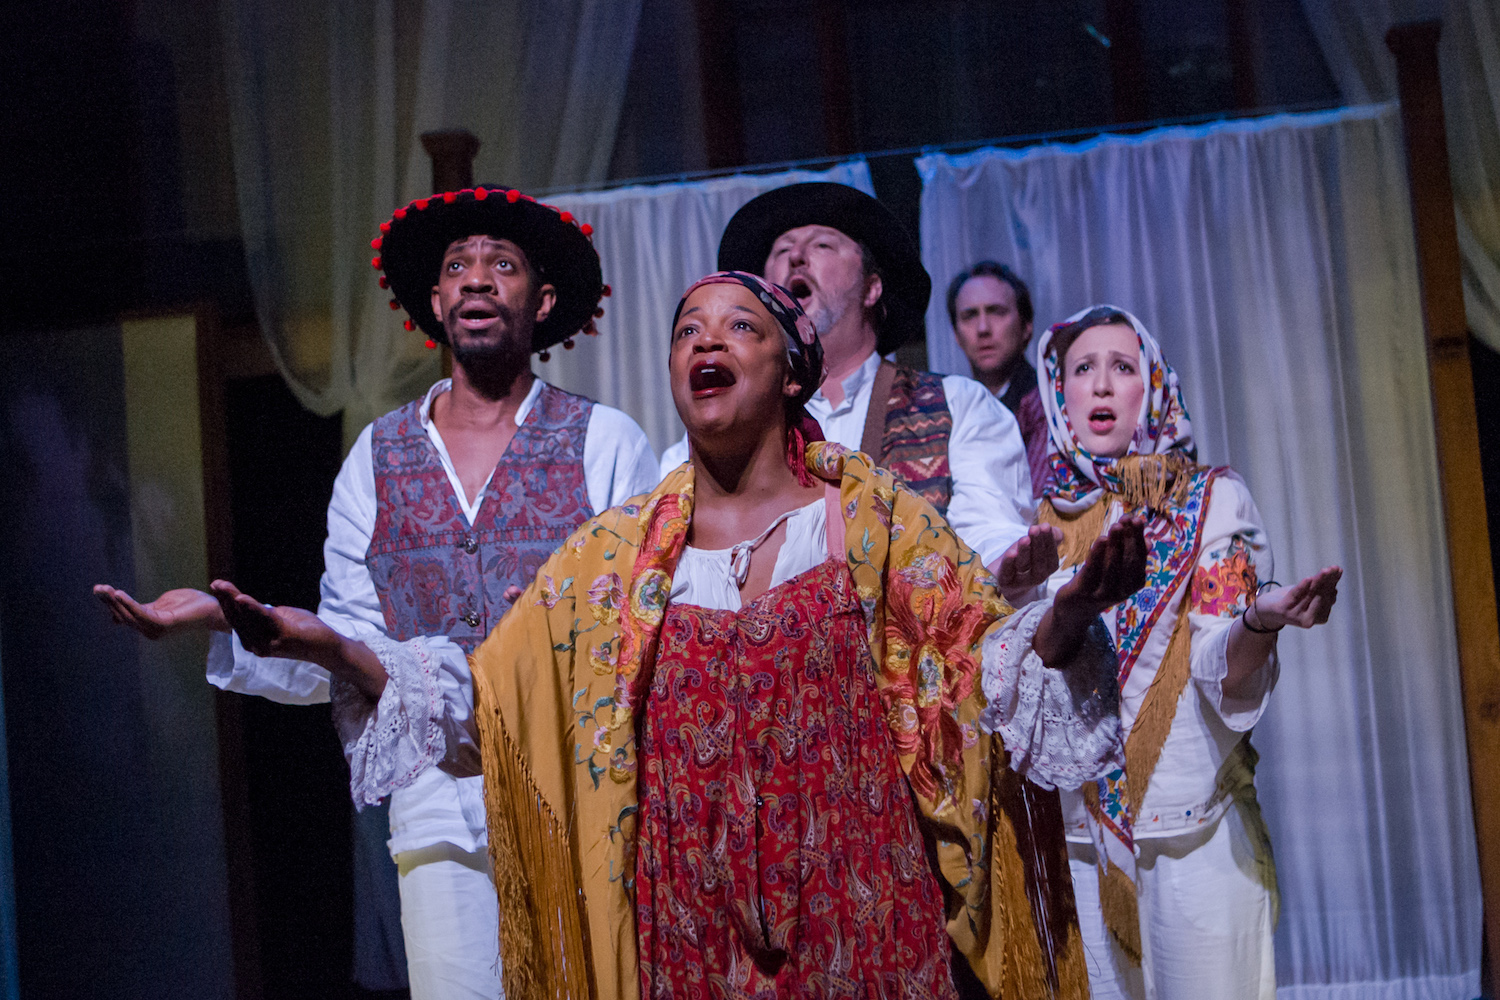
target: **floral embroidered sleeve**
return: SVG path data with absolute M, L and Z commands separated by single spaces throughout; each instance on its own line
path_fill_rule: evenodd
M 1243 481 L 1231 473 L 1215 479 L 1204 521 L 1200 555 L 1188 596 L 1192 645 L 1191 666 L 1193 679 L 1227 728 L 1238 733 L 1250 730 L 1260 718 L 1279 673 L 1279 661 L 1274 647 L 1258 670 L 1254 694 L 1248 699 L 1227 698 L 1221 686 L 1228 670 L 1227 652 L 1230 627 L 1254 598 L 1258 585 L 1272 577 L 1272 555 L 1258 511 Z

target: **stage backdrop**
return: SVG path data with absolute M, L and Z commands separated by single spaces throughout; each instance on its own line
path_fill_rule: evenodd
M 0 503 L 8 514 L 0 528 L 0 609 L 11 826 L 0 834 L 0 846 L 13 836 L 14 914 L 0 912 L 0 948 L 18 942 L 19 973 L 0 960 L 0 994 L 75 1000 L 109 997 L 226 1000 L 235 994 L 213 691 L 203 680 L 207 638 L 183 634 L 153 643 L 113 624 L 90 590 L 102 581 L 152 596 L 175 584 L 205 585 L 208 573 L 200 415 L 197 323 L 193 316 L 167 316 L 81 330 L 0 339 Z
M 861 160 L 840 164 L 826 171 L 793 171 L 753 175 L 743 174 L 697 182 L 625 187 L 604 191 L 545 198 L 595 227 L 594 244 L 600 254 L 604 277 L 614 293 L 604 301 L 599 337 L 580 337 L 574 350 L 553 349 L 550 361 L 532 366 L 542 378 L 630 413 L 644 428 L 658 454 L 683 434 L 666 377 L 671 318 L 682 293 L 695 280 L 715 270 L 719 238 L 733 213 L 750 199 L 772 188 L 805 181 L 834 181 L 874 193 L 868 166 Z
M 1481 909 L 1449 582 L 1440 509 L 1429 386 L 1398 112 L 1388 105 L 1184 128 L 1078 144 L 922 158 L 922 246 L 937 290 L 966 265 L 987 257 L 1011 264 L 1032 284 L 1038 330 L 1091 303 L 1112 303 L 1135 312 L 1156 335 L 1181 376 L 1203 461 L 1230 464 L 1245 477 L 1265 517 L 1283 582 L 1336 562 L 1347 569 L 1339 605 L 1327 627 L 1282 634 L 1282 680 L 1254 740 L 1263 755 L 1258 781 L 1280 873 L 1283 909 L 1276 943 L 1282 998 L 1465 1000 L 1478 994 Z M 938 290 L 927 313 L 930 359 L 938 371 L 967 373 Z

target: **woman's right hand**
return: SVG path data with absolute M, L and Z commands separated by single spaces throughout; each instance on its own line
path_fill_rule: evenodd
M 94 592 L 110 611 L 115 622 L 133 628 L 147 638 L 155 640 L 169 634 L 195 630 L 209 630 L 229 632 L 230 628 L 217 599 L 210 593 L 189 588 L 169 590 L 148 604 L 141 604 L 123 590 L 107 585 L 95 585 Z

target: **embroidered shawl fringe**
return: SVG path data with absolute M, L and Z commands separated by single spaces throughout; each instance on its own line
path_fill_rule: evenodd
M 1107 929 L 1126 956 L 1138 967 L 1142 962 L 1142 943 L 1139 919 L 1137 888 L 1128 875 L 1111 860 L 1106 860 L 1106 868 L 1099 874 L 1099 892 L 1102 912 Z
M 1059 551 L 1061 566 L 1068 567 L 1084 562 L 1094 541 L 1102 534 L 1110 506 L 1110 494 L 1106 493 L 1100 500 L 1076 515 L 1069 515 L 1055 509 L 1050 500 L 1043 500 L 1038 516 L 1038 522 L 1057 526 L 1064 532 L 1064 539 Z
M 990 911 L 983 955 L 970 957 L 977 964 L 999 965 L 998 973 L 984 978 L 1001 986 L 994 996 L 1002 1000 L 1084 1000 L 1089 994 L 1086 962 L 1074 912 L 1065 850 L 1060 837 L 1050 842 L 1035 827 L 1046 822 L 1028 808 L 1020 776 L 1009 769 L 1007 755 L 999 738 L 992 736 L 990 827 Z M 1067 885 L 1062 913 L 1057 893 L 1061 886 L 1044 877 L 1029 881 L 1023 856 L 1023 846 L 1043 868 Z M 1057 857 L 1035 859 L 1037 851 L 1048 851 L 1049 843 Z M 987 939 L 997 933 L 1004 935 L 998 944 Z M 1062 940 L 1053 936 L 1060 929 Z M 1018 830 L 1018 820 L 1026 826 Z
M 1161 455 L 1128 455 L 1117 460 L 1114 467 L 1120 481 L 1122 499 L 1129 510 L 1166 511 L 1185 504 L 1189 498 L 1195 462 L 1180 453 L 1169 452 Z
M 507 1000 L 583 1000 L 592 996 L 587 973 L 590 956 L 583 925 L 580 887 L 567 828 L 539 792 L 517 745 L 492 702 L 480 672 L 475 671 L 476 721 L 481 737 L 489 848 L 499 906 L 501 978 Z

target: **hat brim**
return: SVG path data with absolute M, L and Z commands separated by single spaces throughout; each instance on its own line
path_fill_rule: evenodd
M 481 234 L 512 241 L 521 248 L 542 281 L 555 287 L 556 301 L 548 316 L 534 327 L 532 351 L 542 351 L 577 334 L 593 317 L 603 293 L 600 259 L 588 236 L 571 218 L 566 221 L 558 210 L 521 195 L 510 201 L 505 188 L 486 188 L 482 198 L 472 189 L 416 201 L 398 212 L 381 238 L 380 259 L 392 295 L 425 334 L 442 343 L 448 339 L 442 323 L 432 310 L 431 297 L 445 254 L 454 241 Z
M 749 201 L 736 212 L 725 229 L 718 251 L 718 268 L 763 274 L 772 245 L 781 234 L 804 225 L 822 225 L 834 228 L 866 246 L 881 272 L 883 290 L 881 299 L 885 314 L 877 332 L 877 351 L 886 355 L 904 344 L 925 336 L 925 315 L 931 292 L 931 278 L 923 265 L 917 245 L 901 222 L 881 202 L 851 186 L 827 182 L 806 182 L 773 189 Z

